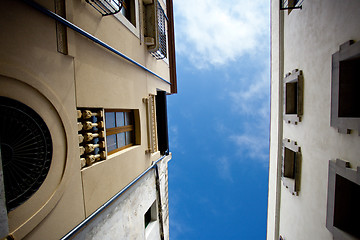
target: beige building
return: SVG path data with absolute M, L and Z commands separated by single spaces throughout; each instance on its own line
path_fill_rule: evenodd
M 279 0 L 271 0 L 271 111 L 269 185 L 267 231 L 267 240 L 340 239 L 360 239 L 360 96 L 360 1 L 352 0 L 285 1 Z
M 169 239 L 169 229 L 167 179 L 167 165 L 171 157 L 168 146 L 166 101 L 167 95 L 177 93 L 172 0 L 56 0 L 52 1 L 38 0 L 6 0 L 1 2 L 0 27 L 0 140 L 1 144 L 0 199 L 0 238 L 23 239 Z

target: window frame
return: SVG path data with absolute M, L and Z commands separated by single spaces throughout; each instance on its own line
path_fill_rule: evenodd
M 360 59 L 360 41 L 355 43 L 351 40 L 340 45 L 339 51 L 332 55 L 332 61 L 331 84 L 331 113 L 330 126 L 338 129 L 338 133 L 350 134 L 352 130 L 357 130 L 360 136 L 360 117 L 343 117 L 339 116 L 340 100 L 339 102 L 341 80 L 340 76 L 341 68 L 341 62 L 350 61 L 357 59 Z M 355 102 L 354 108 L 356 104 Z
M 291 194 L 297 196 L 299 195 L 300 187 L 301 164 L 301 155 L 300 148 L 297 144 L 297 142 L 285 138 L 283 141 L 282 165 L 282 173 L 281 178 L 283 182 L 283 185 L 289 190 Z M 294 176 L 290 177 L 285 176 L 285 174 L 286 170 L 285 170 L 287 158 L 286 160 L 286 149 L 287 149 L 294 153 L 294 159 L 292 165 L 294 169 L 293 170 L 293 175 Z
M 160 227 L 155 225 L 160 224 L 160 220 L 158 217 L 158 203 L 156 199 L 144 214 L 144 231 L 145 239 L 149 239 L 149 237 L 155 229 L 157 227 L 158 230 L 159 228 Z
M 134 2 L 131 4 L 134 8 L 134 15 L 135 25 L 126 17 L 125 17 L 121 11 L 113 16 L 118 20 L 131 32 L 138 38 L 140 38 L 140 31 L 139 12 L 139 0 L 128 0 Z
M 283 86 L 284 92 L 284 101 L 283 118 L 285 122 L 293 124 L 297 124 L 301 122 L 301 118 L 303 114 L 303 75 L 301 70 L 295 69 L 290 73 L 286 74 L 285 78 L 283 80 L 284 88 Z M 291 98 L 295 98 L 296 99 L 295 104 L 295 113 L 287 113 L 287 107 L 289 103 L 288 101 L 290 101 L 288 94 L 290 94 L 288 90 L 288 86 L 290 86 L 290 84 L 292 85 L 296 84 L 295 93 L 296 96 L 291 96 Z
M 105 125 L 105 130 L 106 148 L 107 154 L 108 156 L 135 145 L 137 145 L 136 136 L 136 126 L 135 111 L 131 109 L 104 109 L 105 115 L 104 113 Z M 117 147 L 115 149 L 110 151 L 108 150 L 108 146 L 107 137 L 110 136 L 119 134 L 120 133 L 130 133 L 131 135 L 131 139 L 132 139 L 131 143 L 127 144 L 127 137 L 125 134 L 125 145 L 120 147 L 115 146 Z M 116 126 L 116 113 L 119 112 L 131 112 L 132 124 L 128 125 L 125 125 L 125 113 L 124 116 L 124 126 Z M 106 125 L 106 114 L 109 113 L 115 113 L 115 127 L 111 128 L 107 128 Z M 116 142 L 117 144 L 117 140 L 116 138 Z
M 352 169 L 349 162 L 339 159 L 334 160 L 329 160 L 328 185 L 327 204 L 326 223 L 326 227 L 333 235 L 333 240 L 353 240 L 358 239 L 343 230 L 339 228 L 334 225 L 335 213 L 336 189 L 336 177 L 339 176 L 355 184 L 360 185 L 360 166 L 358 166 L 356 170 Z

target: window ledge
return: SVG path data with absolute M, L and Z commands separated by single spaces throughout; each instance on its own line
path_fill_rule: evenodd
M 115 157 L 117 157 L 121 155 L 127 153 L 125 152 L 131 151 L 140 147 L 140 145 L 135 145 L 124 149 L 112 154 L 107 156 L 107 160 L 109 160 Z

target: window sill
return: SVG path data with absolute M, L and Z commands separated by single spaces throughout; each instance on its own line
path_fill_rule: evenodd
M 140 145 L 133 145 L 133 146 L 126 148 L 115 153 L 111 154 L 107 156 L 107 160 L 109 160 L 113 158 L 121 155 L 127 152 L 135 149 L 140 147 Z
M 113 16 L 119 21 L 131 32 L 138 38 L 140 39 L 140 33 L 139 28 L 135 27 L 132 23 L 131 24 L 127 18 L 120 13 L 116 14 Z M 136 26 L 139 26 L 138 16 L 137 18 L 136 16 Z M 136 11 L 138 11 L 137 7 L 136 6 Z

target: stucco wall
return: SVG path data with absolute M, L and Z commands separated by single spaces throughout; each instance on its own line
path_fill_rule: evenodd
M 268 221 L 268 239 L 279 239 L 273 231 L 278 223 L 280 234 L 286 239 L 332 239 L 332 234 L 325 228 L 326 218 L 328 171 L 329 160 L 339 158 L 350 162 L 353 168 L 360 166 L 360 138 L 357 131 L 347 134 L 338 133 L 337 129 L 330 127 L 331 95 L 331 60 L 332 54 L 338 51 L 341 44 L 351 39 L 356 41 L 360 41 L 360 2 L 349 0 L 341 1 L 332 0 L 328 1 L 304 1 L 302 10 L 293 10 L 289 15 L 286 10 L 282 13 L 284 17 L 284 27 L 278 25 L 280 17 L 279 11 L 273 8 L 272 15 L 272 39 L 278 41 L 276 36 L 281 36 L 282 29 L 284 36 L 284 63 L 278 66 L 277 62 L 281 57 L 281 45 L 278 49 L 276 44 L 272 43 L 272 98 L 271 137 L 270 160 L 269 198 Z M 276 145 L 276 140 L 281 129 L 274 130 L 274 126 L 279 125 L 274 116 L 278 111 L 282 111 L 281 95 L 282 85 L 277 83 L 284 77 L 283 73 L 290 72 L 294 69 L 302 70 L 304 75 L 304 104 L 302 120 L 298 125 L 283 123 L 283 131 L 282 138 L 287 138 L 297 142 L 300 147 L 302 156 L 300 189 L 299 196 L 293 196 L 281 183 L 281 194 L 278 193 L 279 213 L 279 222 L 275 221 L 274 215 L 276 211 L 274 201 L 276 194 L 275 180 L 276 172 L 280 170 L 275 167 L 277 162 L 281 161 L 281 156 L 275 154 L 282 145 Z M 274 7 L 279 6 L 277 1 L 273 1 Z
M 69 55 L 63 55 L 57 51 L 56 21 L 22 1 L 2 1 L 1 8 L 3 12 L 0 17 L 0 25 L 2 33 L 0 40 L 0 95 L 16 99 L 33 108 L 46 122 L 53 138 L 54 156 L 49 176 L 38 192 L 22 205 L 8 214 L 10 231 L 16 238 L 39 239 L 58 239 L 69 231 L 134 179 L 160 157 L 160 153 L 148 154 L 144 152 L 148 145 L 146 111 L 146 106 L 141 100 L 150 94 L 156 94 L 157 88 L 170 92 L 170 85 L 140 68 L 130 63 L 70 29 L 67 29 Z M 78 107 L 92 107 L 118 109 L 139 109 L 141 140 L 140 144 L 114 154 L 107 159 L 83 170 L 80 169 L 80 160 L 76 113 Z M 169 67 L 166 61 L 158 60 L 151 56 L 143 42 L 141 35 L 137 36 L 130 31 L 114 16 L 103 17 L 84 0 L 78 1 L 65 0 L 67 19 L 162 77 L 169 80 Z M 51 11 L 55 11 L 54 1 L 38 0 L 36 2 Z M 140 10 L 139 18 L 143 17 Z

